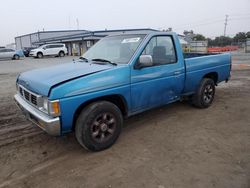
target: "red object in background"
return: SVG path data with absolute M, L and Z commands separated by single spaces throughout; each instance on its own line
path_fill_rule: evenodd
M 237 46 L 227 46 L 223 47 L 214 47 L 208 48 L 208 52 L 212 53 L 215 52 L 222 52 L 231 51 L 235 51 L 239 49 L 239 47 Z

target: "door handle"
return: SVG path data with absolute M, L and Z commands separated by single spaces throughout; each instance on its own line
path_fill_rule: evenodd
M 174 75 L 178 75 L 182 72 L 180 71 L 176 71 L 175 70 Z

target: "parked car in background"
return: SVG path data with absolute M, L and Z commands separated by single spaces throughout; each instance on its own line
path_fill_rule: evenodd
M 12 59 L 16 60 L 20 59 L 20 57 L 21 55 L 16 51 L 12 49 L 4 48 L 0 48 L 0 59 Z
M 23 54 L 23 50 L 16 50 L 16 54 L 20 57 L 25 57 L 24 52 Z
M 55 56 L 64 57 L 68 52 L 66 47 L 65 44 L 59 43 L 55 43 L 57 44 L 51 44 L 43 45 L 37 48 L 32 50 L 29 52 L 29 56 L 40 58 L 43 58 L 45 56 Z
M 29 54 L 31 50 L 35 49 L 35 47 L 25 47 L 23 50 L 23 55 L 24 53 L 25 57 L 29 57 Z

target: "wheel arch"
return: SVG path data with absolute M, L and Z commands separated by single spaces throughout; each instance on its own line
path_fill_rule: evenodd
M 41 51 L 39 51 L 35 54 L 38 55 L 39 53 L 43 55 L 43 52 Z
M 211 73 L 207 73 L 207 74 L 203 76 L 203 80 L 205 78 L 209 78 L 213 80 L 216 85 L 218 81 L 218 73 L 216 72 L 209 72 Z
M 102 101 L 107 101 L 112 103 L 118 107 L 120 109 L 123 116 L 126 117 L 128 113 L 128 108 L 126 100 L 122 95 L 116 94 L 114 95 L 109 95 L 96 98 L 92 99 L 89 100 L 81 104 L 77 109 L 74 114 L 73 121 L 72 129 L 74 132 L 75 127 L 75 123 L 77 119 L 77 118 L 83 109 L 88 105 L 95 102 Z
M 12 58 L 13 59 L 15 59 L 16 55 L 19 59 L 20 57 L 20 55 L 16 53 L 15 53 Z

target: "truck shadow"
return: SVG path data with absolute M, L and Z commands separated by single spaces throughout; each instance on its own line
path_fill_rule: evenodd
M 36 168 L 40 169 L 49 168 L 49 165 L 55 166 L 59 163 L 68 161 L 73 165 L 78 165 L 77 161 L 82 161 L 83 164 L 90 163 L 88 166 L 97 165 L 97 161 L 107 160 L 111 158 L 119 161 L 121 157 L 132 151 L 147 148 L 147 145 L 144 145 L 143 139 L 151 140 L 153 130 L 157 136 L 160 132 L 156 131 L 159 127 L 162 131 L 167 126 L 175 126 L 176 121 L 170 118 L 179 118 L 180 115 L 186 115 L 185 113 L 190 110 L 197 111 L 186 102 L 178 102 L 154 109 L 153 109 L 126 119 L 124 122 L 124 127 L 121 136 L 111 148 L 100 152 L 90 152 L 86 150 L 78 144 L 73 132 L 61 137 L 53 137 L 42 131 L 34 125 L 30 124 L 22 130 L 18 130 L 14 131 L 21 134 L 13 134 L 13 138 L 17 135 L 23 136 L 15 139 L 12 143 L 0 146 L 0 166 L 2 166 L 5 171 L 3 178 L 13 173 L 11 169 L 19 168 L 14 172 L 22 174 L 23 171 L 28 172 L 27 166 L 36 169 Z M 12 123 L 24 125 L 29 122 L 20 117 Z M 28 136 L 27 132 L 31 130 L 36 135 Z M 22 114 L 17 111 L 16 116 L 20 116 Z M 154 142 L 158 142 L 156 137 Z M 74 159 L 73 163 L 69 161 Z
M 79 145 L 75 138 L 74 133 L 69 133 L 63 136 L 59 137 L 54 137 L 49 135 L 41 130 L 36 125 L 30 124 L 14 107 L 16 115 L 11 115 L 11 117 L 18 116 L 12 123 L 12 125 L 16 124 L 17 128 L 12 132 L 6 133 L 6 136 L 11 139 L 12 139 L 9 143 L 0 145 L 0 151 L 2 150 L 20 147 L 33 150 L 33 154 L 37 154 L 38 156 L 42 156 L 46 158 L 52 157 L 58 154 L 66 153 L 70 151 L 74 153 L 85 153 L 89 151 L 87 151 Z M 155 108 L 150 110 L 128 118 L 124 119 L 124 125 L 123 130 L 121 134 L 122 138 L 117 140 L 122 143 L 124 138 L 126 141 L 126 135 L 129 135 L 132 131 L 141 129 L 146 126 L 150 126 L 155 123 L 157 123 L 157 119 L 166 119 L 170 117 L 176 116 L 177 111 L 179 113 L 184 112 L 191 109 L 196 110 L 187 102 L 178 102 L 161 107 Z M 17 127 L 20 126 L 20 129 Z

